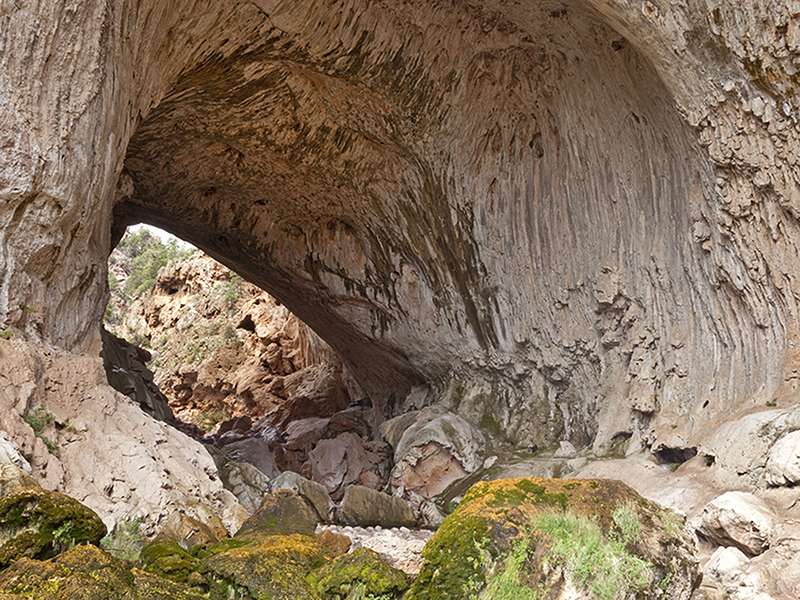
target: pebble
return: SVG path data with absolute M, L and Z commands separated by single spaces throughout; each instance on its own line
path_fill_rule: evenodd
M 389 564 L 393 567 L 399 569 L 412 576 L 418 575 L 422 564 L 421 552 L 426 542 L 433 536 L 434 532 L 429 530 L 413 530 L 406 527 L 384 529 L 379 526 L 364 528 L 360 527 L 329 525 L 317 525 L 317 534 L 324 529 L 349 536 L 352 542 L 350 553 L 361 546 L 374 550 Z

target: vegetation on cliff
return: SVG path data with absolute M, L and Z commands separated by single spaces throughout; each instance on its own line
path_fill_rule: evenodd
M 128 231 L 109 257 L 108 283 L 112 295 L 105 313 L 105 323 L 113 327 L 120 324 L 131 302 L 154 285 L 159 271 L 170 263 L 186 258 L 195 252 L 196 248 L 179 244 L 173 237 L 166 242 L 146 228 L 141 228 L 135 231 Z

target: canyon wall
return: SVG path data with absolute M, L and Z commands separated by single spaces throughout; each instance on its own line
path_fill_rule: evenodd
M 72 353 L 98 354 L 100 319 L 107 299 L 105 259 L 124 226 L 141 221 L 165 228 L 196 245 L 284 303 L 335 348 L 386 417 L 399 411 L 406 391 L 423 383 L 434 400 L 518 446 L 551 445 L 562 439 L 603 451 L 618 439 L 631 437 L 630 448 L 679 449 L 695 445 L 722 417 L 751 406 L 792 401 L 797 381 L 798 216 L 798 75 L 800 64 L 800 3 L 772 0 L 744 5 L 730 0 L 586 0 L 519 2 L 213 1 L 96 0 L 60 3 L 10 0 L 0 4 L 0 324 L 31 343 L 42 339 Z

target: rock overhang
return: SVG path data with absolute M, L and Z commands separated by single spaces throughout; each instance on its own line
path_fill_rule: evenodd
M 107 66 L 86 89 L 85 115 L 70 117 L 72 136 L 45 146 L 59 153 L 74 147 L 82 151 L 46 168 L 39 196 L 68 197 L 61 210 L 64 232 L 77 214 L 96 207 L 96 222 L 79 225 L 54 261 L 83 266 L 68 282 L 45 269 L 53 241 L 10 251 L 18 279 L 11 295 L 41 303 L 44 334 L 70 345 L 102 310 L 100 254 L 116 174 L 115 226 L 142 219 L 191 241 L 282 300 L 330 342 L 353 365 L 372 394 L 385 397 L 427 380 L 475 422 L 498 422 L 517 444 L 569 438 L 582 445 L 619 432 L 619 404 L 638 440 L 649 441 L 658 414 L 666 407 L 683 420 L 711 422 L 730 402 L 780 383 L 782 360 L 791 331 L 776 288 L 754 275 L 750 246 L 769 243 L 720 212 L 720 198 L 745 195 L 739 170 L 718 157 L 713 116 L 737 114 L 736 98 L 718 100 L 720 82 L 756 62 L 736 45 L 736 27 L 695 11 L 604 3 L 320 5 L 260 1 L 236 5 L 185 3 L 168 11 L 144 3 L 105 16 L 120 25 L 97 43 L 110 51 L 95 60 Z M 80 162 L 102 166 L 87 174 L 89 184 L 58 192 L 67 172 L 86 172 Z M 734 53 L 711 53 L 701 33 Z M 26 222 L 29 206 L 18 203 L 15 222 Z M 796 227 L 794 220 L 779 214 L 781 227 Z M 789 271 L 786 257 L 769 264 Z M 782 201 L 765 195 L 762 204 L 776 206 Z M 103 150 L 84 151 L 89 138 Z M 63 313 L 75 314 L 67 323 L 55 323 Z M 700 400 L 717 399 L 707 411 Z

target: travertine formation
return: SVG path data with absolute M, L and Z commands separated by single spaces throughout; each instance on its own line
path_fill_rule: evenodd
M 97 1 L 63 4 L 3 3 L 0 37 L 0 215 L 2 264 L 0 322 L 75 352 L 95 353 L 105 294 L 105 258 L 118 228 L 143 219 L 190 240 L 284 302 L 342 354 L 372 396 L 390 408 L 413 383 L 425 382 L 470 421 L 493 420 L 515 443 L 540 445 L 562 439 L 603 449 L 619 434 L 660 449 L 691 447 L 713 421 L 744 399 L 783 400 L 795 386 L 798 210 L 796 97 L 800 7 L 775 0 L 748 5 L 722 0 L 689 3 L 576 0 L 521 3 L 417 2 L 405 3 L 182 0 L 174 3 Z
M 157 461 L 129 424 L 158 433 L 99 379 L 100 321 L 107 300 L 106 257 L 124 226 L 141 220 L 165 228 L 192 242 L 277 298 L 333 346 L 374 402 L 376 421 L 432 403 L 513 448 L 555 448 L 564 440 L 578 449 L 649 448 L 671 463 L 726 441 L 709 435 L 723 420 L 760 407 L 787 409 L 797 394 L 800 201 L 798 123 L 800 51 L 800 5 L 797 1 L 665 0 L 420 1 L 210 0 L 95 0 L 60 2 L 0 0 L 0 331 L 0 377 L 14 381 L 3 423 L 44 486 L 68 491 L 89 475 L 70 459 L 70 444 L 94 444 L 70 431 L 60 401 L 97 419 L 98 430 L 123 435 L 108 447 L 108 481 L 81 499 L 101 512 L 140 493 L 122 486 L 131 461 L 165 480 L 159 494 L 180 506 L 200 494 L 221 513 L 236 506 L 223 494 L 212 464 L 190 451 L 177 459 L 196 486 L 179 491 L 160 470 L 181 446 L 165 429 Z M 66 444 L 57 460 L 21 418 L 44 401 L 52 402 L 58 436 Z M 777 450 L 769 465 L 773 483 L 792 472 Z M 87 373 L 71 390 L 73 364 Z M 408 390 L 429 387 L 415 406 Z

